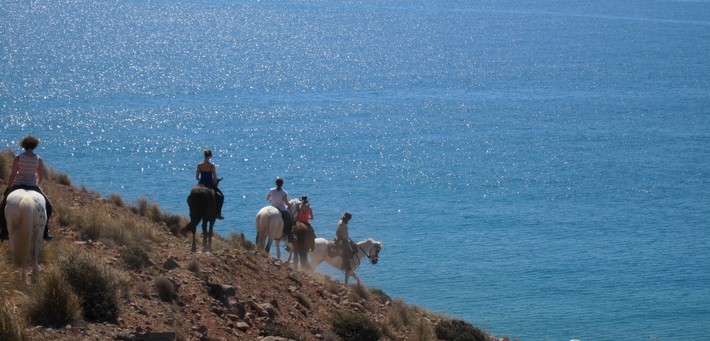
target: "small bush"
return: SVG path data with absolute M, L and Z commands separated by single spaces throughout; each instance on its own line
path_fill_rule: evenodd
M 56 268 L 48 268 L 43 274 L 39 282 L 30 290 L 29 301 L 27 311 L 29 319 L 35 324 L 54 327 L 61 327 L 74 322 L 78 319 L 81 314 L 81 307 L 79 299 L 70 286 Z
M 434 331 L 430 324 L 425 318 L 419 317 L 421 318 L 416 319 L 413 325 L 413 335 L 410 340 L 417 341 L 427 341 L 436 339 Z
M 488 339 L 487 335 L 482 331 L 464 320 L 443 320 L 436 324 L 435 331 L 437 339 L 449 341 L 487 341 Z
M 289 326 L 282 324 L 271 322 L 273 323 L 267 323 L 260 331 L 260 336 L 269 336 L 280 337 L 285 338 L 291 340 L 304 340 L 304 338 L 299 334 L 291 329 Z
M 357 284 L 353 286 L 352 287 L 353 290 L 351 290 L 349 296 L 352 301 L 365 301 L 369 299 L 370 297 L 370 293 L 368 289 L 364 286 L 360 284 Z
M 370 288 L 370 293 L 375 296 L 375 300 L 382 304 L 386 303 L 388 301 L 392 301 L 392 298 L 382 290 L 380 289 L 372 288 L 371 290 Z
M 313 302 L 304 294 L 300 292 L 296 293 L 295 297 L 300 304 L 309 310 L 311 310 L 313 305 Z
M 27 339 L 24 334 L 25 326 L 23 320 L 20 318 L 17 310 L 12 303 L 4 299 L 0 299 L 0 340 L 7 341 L 19 341 Z
M 143 247 L 136 245 L 132 245 L 120 250 L 120 257 L 123 263 L 130 269 L 138 271 L 146 267 L 150 264 L 150 260 L 149 256 L 147 252 Z
M 127 206 L 126 205 L 123 199 L 120 195 L 116 194 L 110 194 L 107 201 L 112 204 L 119 207 L 123 208 Z
M 255 250 L 255 244 L 252 242 L 246 239 L 244 233 L 236 233 L 232 232 L 228 235 L 227 239 L 232 246 L 236 247 L 240 247 L 245 250 L 250 251 Z
M 68 186 L 72 186 L 72 182 L 70 178 L 66 173 L 54 171 L 53 169 L 48 168 L 47 171 L 47 178 L 53 181 L 62 185 Z
M 82 303 L 83 315 L 87 320 L 97 322 L 112 322 L 116 320 L 119 314 L 119 293 L 123 287 L 122 279 L 120 275 L 112 269 L 106 266 L 96 257 L 84 251 L 72 251 L 60 260 L 60 271 L 65 274 L 66 279 L 81 299 Z
M 375 341 L 379 340 L 381 333 L 379 329 L 375 323 L 359 313 L 336 312 L 333 317 L 332 323 L 333 331 L 340 337 L 345 340 L 354 341 Z
M 157 292 L 162 301 L 170 302 L 177 298 L 177 290 L 175 284 L 169 279 L 165 277 L 160 277 L 155 280 L 155 285 Z
M 201 263 L 196 259 L 192 259 L 188 264 L 186 268 L 190 271 L 196 274 L 199 274 L 201 271 Z

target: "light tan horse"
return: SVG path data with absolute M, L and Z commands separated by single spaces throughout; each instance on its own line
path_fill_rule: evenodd
M 356 247 L 349 261 L 351 270 L 345 273 L 344 283 L 347 284 L 350 276 L 354 277 L 359 285 L 360 281 L 359 277 L 354 272 L 359 266 L 362 260 L 367 257 L 372 265 L 377 264 L 379 257 L 379 253 L 382 249 L 382 242 L 371 239 L 366 240 L 356 243 Z M 310 253 L 312 260 L 312 268 L 315 269 L 321 262 L 325 261 L 337 269 L 343 269 L 343 260 L 341 254 L 329 254 L 329 241 L 323 238 L 316 238 L 314 251 Z

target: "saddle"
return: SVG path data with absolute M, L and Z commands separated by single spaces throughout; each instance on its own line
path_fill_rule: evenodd
M 335 240 L 331 240 L 328 244 L 327 250 L 328 256 L 332 258 L 341 256 L 344 253 L 342 252 L 344 247 L 350 247 L 351 253 L 354 253 L 355 247 L 355 243 L 349 241 L 347 244 L 343 244 L 342 246 L 337 244 Z

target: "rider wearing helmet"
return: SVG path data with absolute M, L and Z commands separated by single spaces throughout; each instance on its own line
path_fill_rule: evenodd
M 284 183 L 283 179 L 278 176 L 275 182 L 277 188 L 271 188 L 266 198 L 272 205 L 280 211 L 284 224 L 283 233 L 287 236 L 289 241 L 293 241 L 294 239 L 292 232 L 293 219 L 287 209 L 290 205 L 288 198 L 288 192 L 282 189 Z

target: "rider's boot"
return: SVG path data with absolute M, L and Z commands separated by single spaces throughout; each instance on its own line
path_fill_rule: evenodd
M 8 240 L 9 238 L 8 230 L 7 229 L 6 222 L 4 218 L 4 214 L 0 215 L 0 241 Z

